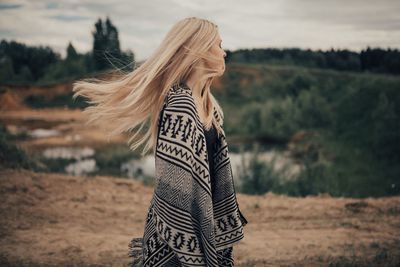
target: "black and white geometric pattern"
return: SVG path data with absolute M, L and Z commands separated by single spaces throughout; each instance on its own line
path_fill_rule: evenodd
M 217 147 L 213 156 L 215 175 L 215 191 L 211 195 L 211 188 L 209 164 L 204 130 L 196 109 L 191 90 L 183 83 L 173 85 L 168 94 L 160 114 L 159 125 L 155 155 L 156 177 L 153 197 L 150 204 L 144 230 L 143 238 L 133 238 L 130 244 L 130 254 L 134 259 L 131 266 L 233 266 L 232 246 L 244 237 L 243 227 L 248 222 L 239 209 L 232 174 L 227 142 L 224 133 L 218 136 Z M 215 109 L 214 116 L 221 122 Z

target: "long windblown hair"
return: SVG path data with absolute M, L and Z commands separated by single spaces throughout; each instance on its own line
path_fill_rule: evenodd
M 94 78 L 77 81 L 73 84 L 74 99 L 80 96 L 86 98 L 89 105 L 83 112 L 89 118 L 85 124 L 98 124 L 107 128 L 108 137 L 126 132 L 130 135 L 128 142 L 130 150 L 136 150 L 141 144 L 145 143 L 142 156 L 151 148 L 154 152 L 157 135 L 158 119 L 165 97 L 170 89 L 174 84 L 185 83 L 194 70 L 200 70 L 202 76 L 195 82 L 205 86 L 201 87 L 203 109 L 205 113 L 204 124 L 207 129 L 213 124 L 220 134 L 224 115 L 220 106 L 209 90 L 215 76 L 221 76 L 221 68 L 218 67 L 221 59 L 210 53 L 210 49 L 218 37 L 218 26 L 208 20 L 195 17 L 188 17 L 177 22 L 170 30 L 154 53 L 142 64 L 130 72 L 112 80 L 105 80 Z M 221 122 L 217 121 L 213 115 L 214 109 L 218 112 Z M 140 134 L 142 130 L 147 128 L 145 133 Z

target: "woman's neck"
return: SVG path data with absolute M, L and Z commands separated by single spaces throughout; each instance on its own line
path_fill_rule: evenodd
M 203 76 L 203 74 L 201 70 L 197 70 L 191 74 L 185 82 L 186 85 L 191 89 L 194 100 L 197 108 L 198 114 L 203 124 L 204 124 L 205 113 L 204 106 L 204 93 L 205 88 L 204 88 L 206 81 L 199 78 Z
M 192 79 L 186 81 L 186 84 L 192 91 L 193 96 L 198 100 L 200 100 L 203 98 L 204 92 L 201 92 L 202 90 L 204 91 L 204 82 L 199 83 L 198 81 L 196 84 L 196 81 Z

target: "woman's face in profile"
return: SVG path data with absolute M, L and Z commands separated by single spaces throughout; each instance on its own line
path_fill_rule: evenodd
M 220 65 L 216 68 L 221 69 L 221 75 L 224 73 L 225 69 L 225 61 L 226 53 L 222 48 L 222 40 L 219 35 L 211 48 L 210 51 L 213 55 L 217 56 L 218 59 L 220 59 Z

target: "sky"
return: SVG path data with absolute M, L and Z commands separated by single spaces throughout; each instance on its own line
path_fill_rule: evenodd
M 186 17 L 195 16 L 207 19 L 218 25 L 223 48 L 229 50 L 259 48 L 285 48 L 292 47 L 328 50 L 332 48 L 359 51 L 368 47 L 400 48 L 400 0 L 241 0 L 80 0 L 59 1 L 42 0 L 0 0 L 0 39 L 13 40 L 30 45 L 39 45 L 50 46 L 64 57 L 68 42 L 72 42 L 73 46 L 81 53 L 90 51 L 92 47 L 94 24 L 100 18 L 104 20 L 107 15 L 119 31 L 119 38 L 122 50 L 129 50 L 134 52 L 136 60 L 144 60 L 153 53 L 174 23 Z

